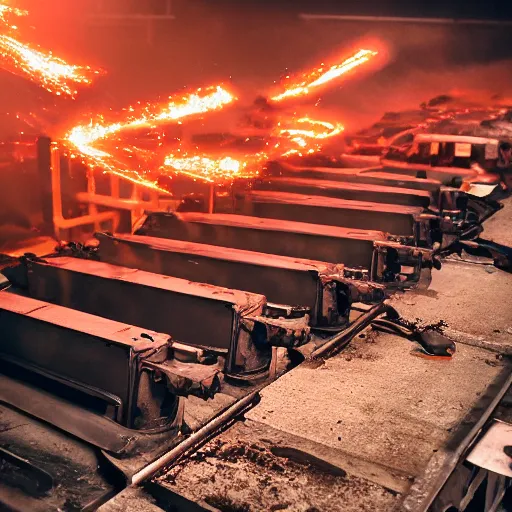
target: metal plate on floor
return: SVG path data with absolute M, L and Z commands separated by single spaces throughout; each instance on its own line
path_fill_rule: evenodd
M 495 420 L 489 429 L 471 451 L 467 459 L 470 463 L 498 474 L 508 477 L 512 477 L 512 458 L 508 456 L 504 453 L 504 447 L 512 445 L 512 424 L 507 423 Z

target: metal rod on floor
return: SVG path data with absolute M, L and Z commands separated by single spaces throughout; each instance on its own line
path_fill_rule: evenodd
M 388 303 L 382 302 L 373 307 L 369 311 L 358 318 L 346 329 L 331 338 L 332 339 L 315 350 L 309 357 L 312 359 L 329 356 L 345 347 L 351 340 L 354 336 L 367 327 L 379 316 L 390 311 L 396 312 Z
M 131 481 L 131 485 L 136 485 L 154 476 L 159 470 L 168 465 L 192 448 L 200 443 L 211 434 L 238 415 L 245 409 L 255 404 L 257 398 L 260 394 L 256 391 L 247 396 L 234 404 L 221 414 L 215 418 L 174 448 L 132 476 Z

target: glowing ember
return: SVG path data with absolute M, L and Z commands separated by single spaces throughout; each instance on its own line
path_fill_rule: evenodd
M 108 139 L 117 133 L 144 127 L 152 127 L 172 121 L 178 121 L 184 118 L 220 109 L 236 99 L 235 97 L 222 87 L 218 86 L 205 89 L 200 89 L 193 93 L 185 95 L 178 99 L 171 97 L 166 103 L 148 104 L 135 114 L 135 108 L 130 107 L 123 121 L 109 124 L 91 123 L 74 127 L 65 138 L 65 142 L 81 155 L 84 163 L 92 167 L 98 167 L 104 171 L 127 179 L 131 181 L 162 192 L 168 192 L 158 186 L 156 182 L 149 177 L 151 173 L 146 169 L 133 169 L 133 165 L 128 166 L 122 163 L 103 147 L 98 147 L 99 144 L 113 146 L 112 151 L 119 149 L 118 144 Z M 148 152 L 135 147 L 124 144 L 123 151 L 131 160 L 135 155 L 143 158 L 148 156 Z
M 304 148 L 311 144 L 311 139 L 318 141 L 338 135 L 343 132 L 344 128 L 340 123 L 334 124 L 328 122 L 316 120 L 306 117 L 304 117 L 299 119 L 295 122 L 297 127 L 291 128 L 279 128 L 279 137 L 287 137 L 301 147 Z M 318 143 L 314 149 L 316 151 L 321 150 L 321 145 Z
M 262 165 L 266 160 L 285 156 L 310 154 L 320 150 L 324 141 L 341 133 L 344 126 L 302 117 L 296 120 L 295 113 L 275 123 L 269 130 L 264 152 L 246 156 L 225 155 L 217 156 L 189 153 L 182 148 L 165 158 L 162 165 L 161 153 L 139 147 L 145 141 L 138 137 L 137 129 L 149 129 L 170 123 L 181 123 L 183 119 L 221 109 L 237 99 L 221 85 L 196 91 L 180 97 L 171 97 L 165 102 L 138 104 L 123 111 L 117 118 L 107 119 L 102 116 L 71 128 L 62 140 L 63 145 L 70 149 L 72 156 L 81 158 L 84 164 L 92 168 L 97 168 L 148 188 L 168 193 L 159 185 L 156 178 L 163 173 L 176 173 L 211 182 L 216 182 L 257 176 Z M 25 11 L 10 7 L 0 0 L 0 28 L 4 27 L 4 34 L 0 33 L 0 67 L 30 80 L 58 95 L 75 95 L 77 86 L 90 84 L 97 72 L 88 67 L 73 66 L 47 52 L 32 47 L 19 41 L 15 36 L 16 26 L 11 24 L 11 17 L 26 15 Z M 361 50 L 348 59 L 327 69 L 323 67 L 303 75 L 298 83 L 285 85 L 285 91 L 270 99 L 275 102 L 308 94 L 310 90 L 328 83 L 369 60 L 377 52 Z M 130 131 L 135 135 L 128 140 L 125 134 Z M 157 146 L 162 147 L 161 138 L 158 134 Z
M 28 15 L 28 11 L 15 8 L 5 4 L 0 4 L 0 22 L 1 22 L 7 25 L 9 21 L 8 21 L 11 16 L 24 16 Z M 13 29 L 16 29 L 15 25 L 10 27 Z
M 190 155 L 186 153 L 179 155 L 171 154 L 165 158 L 163 170 L 169 170 L 198 179 L 213 183 L 218 183 L 224 181 L 231 181 L 237 178 L 252 178 L 257 176 L 264 162 L 272 158 L 287 157 L 285 156 L 310 154 L 321 150 L 323 140 L 340 134 L 343 130 L 343 125 L 310 119 L 306 116 L 297 120 L 288 120 L 295 128 L 281 128 L 283 123 L 279 123 L 272 137 L 276 137 L 277 141 L 272 148 L 268 142 L 269 153 L 258 153 L 254 155 L 234 157 L 230 156 L 219 157 Z
M 237 99 L 221 86 L 204 89 L 199 89 L 195 92 L 184 96 L 177 100 L 171 97 L 166 104 L 159 103 L 146 105 L 138 114 L 134 114 L 135 108 L 130 106 L 127 110 L 128 114 L 123 121 L 108 124 L 96 123 L 91 123 L 74 127 L 65 138 L 75 145 L 89 145 L 111 136 L 117 132 L 145 127 L 151 127 L 171 121 L 178 121 L 182 118 L 218 110 Z
M 378 53 L 370 50 L 359 50 L 357 53 L 340 64 L 336 64 L 326 69 L 322 63 L 321 67 L 305 74 L 300 79 L 300 81 L 290 84 L 284 84 L 285 91 L 271 98 L 275 102 L 283 100 L 292 97 L 296 97 L 306 95 L 313 89 L 325 84 L 343 75 L 349 71 L 369 61 L 374 56 Z
M 205 156 L 190 156 L 186 153 L 178 156 L 169 155 L 165 158 L 164 167 L 183 175 L 213 183 L 213 182 L 230 181 L 236 178 L 245 178 L 254 177 L 259 174 L 259 168 L 264 161 L 268 159 L 267 155 L 263 154 L 258 154 L 248 157 L 243 157 L 235 158 L 228 156 L 216 158 Z
M 27 12 L 9 6 L 4 4 L 0 4 L 0 21 L 7 33 L 0 35 L 0 66 L 8 72 L 24 77 L 57 95 L 68 95 L 74 97 L 77 93 L 76 87 L 80 85 L 90 85 L 95 75 L 101 73 L 88 67 L 84 67 L 68 64 L 63 60 L 54 56 L 51 52 L 35 49 L 13 37 L 13 32 L 18 28 L 14 25 L 9 26 L 9 19 L 12 15 L 17 16 L 27 15 Z

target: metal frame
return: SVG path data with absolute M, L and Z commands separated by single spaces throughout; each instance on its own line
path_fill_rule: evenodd
M 95 173 L 93 169 L 89 169 L 87 173 L 87 191 L 76 193 L 76 201 L 88 204 L 88 215 L 67 219 L 63 216 L 62 205 L 61 164 L 61 150 L 53 143 L 51 149 L 51 170 L 53 221 L 53 230 L 57 239 L 61 239 L 61 230 L 93 224 L 95 232 L 101 230 L 101 223 L 107 221 L 112 222 L 112 231 L 117 231 L 121 214 L 117 211 L 111 211 L 98 212 L 98 206 L 130 211 L 131 215 L 131 225 L 133 226 L 144 213 L 146 209 L 154 211 L 167 211 L 176 207 L 178 201 L 160 198 L 157 191 L 151 191 L 151 201 L 144 201 L 142 197 L 143 187 L 133 184 L 131 198 L 120 198 L 120 177 L 110 174 L 110 181 L 111 195 L 96 194 L 96 186 Z

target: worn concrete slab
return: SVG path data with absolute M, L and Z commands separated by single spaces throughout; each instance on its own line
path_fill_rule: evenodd
M 451 361 L 426 359 L 416 356 L 412 342 L 391 335 L 380 335 L 354 339 L 351 349 L 317 367 L 304 363 L 262 391 L 262 402 L 246 415 L 249 419 L 269 425 L 279 430 L 317 442 L 357 459 L 373 463 L 378 468 L 388 468 L 390 476 L 400 485 L 400 477 L 414 477 L 419 475 L 434 453 L 462 426 L 468 411 L 477 406 L 479 398 L 502 372 L 511 370 L 491 353 L 483 349 L 459 344 L 456 356 Z
M 432 272 L 432 282 L 428 290 L 420 291 L 411 291 L 404 294 L 397 294 L 391 300 L 392 305 L 407 319 L 412 320 L 419 318 L 426 323 L 434 323 L 442 320 L 446 322 L 450 330 L 469 334 L 468 342 L 474 337 L 479 337 L 484 341 L 499 345 L 510 354 L 512 350 L 512 309 L 511 304 L 512 282 L 512 274 L 499 270 L 492 266 L 458 262 L 445 262 L 441 271 Z M 458 336 L 458 341 L 462 341 L 463 336 Z
M 380 486 L 363 479 L 347 474 L 336 466 L 309 454 L 289 447 L 288 442 L 274 437 L 275 431 L 267 426 L 247 421 L 237 424 L 203 446 L 189 458 L 175 466 L 157 480 L 158 484 L 208 509 L 247 512 L 264 512 L 282 510 L 298 512 L 317 512 L 322 511 L 345 512 L 387 510 L 393 508 L 398 499 L 396 494 Z
M 213 399 L 205 400 L 192 396 L 187 397 L 184 401 L 184 420 L 186 424 L 192 431 L 196 431 L 203 426 L 215 416 L 230 406 L 237 401 L 235 398 L 223 393 L 217 393 Z
M 501 201 L 505 207 L 498 212 L 487 221 L 484 223 L 484 231 L 482 235 L 482 238 L 494 241 L 494 242 L 512 247 L 512 196 Z

